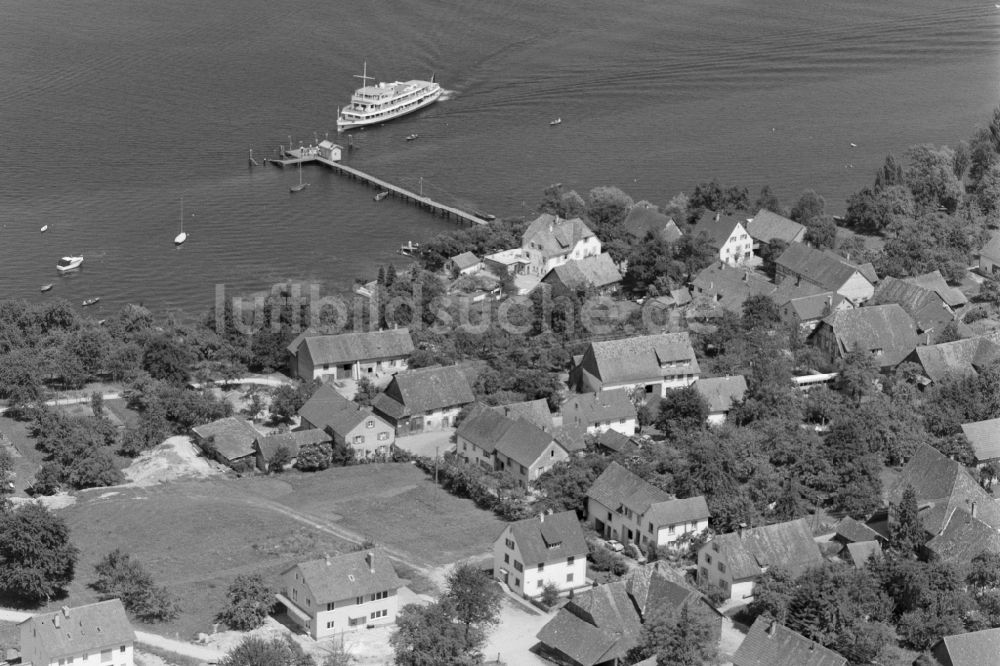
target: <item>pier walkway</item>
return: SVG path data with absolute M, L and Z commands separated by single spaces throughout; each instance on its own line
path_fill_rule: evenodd
M 270 163 L 283 167 L 312 162 L 321 163 L 344 175 L 372 186 L 380 191 L 387 191 L 391 195 L 414 204 L 443 217 L 478 225 L 487 224 L 487 220 L 467 211 L 435 201 L 430 198 L 383 180 L 359 170 L 322 156 L 312 149 L 286 151 L 282 159 L 268 159 Z

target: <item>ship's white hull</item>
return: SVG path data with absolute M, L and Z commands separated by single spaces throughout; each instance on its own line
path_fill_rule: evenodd
M 337 131 L 343 131 L 363 127 L 385 123 L 410 114 L 435 102 L 441 95 L 442 91 L 439 86 L 438 88 L 416 102 L 414 105 L 392 111 L 385 112 L 381 115 L 373 115 L 368 118 L 344 118 L 342 114 L 337 120 Z

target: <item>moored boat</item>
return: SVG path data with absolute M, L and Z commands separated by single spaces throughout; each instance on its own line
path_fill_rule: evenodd
M 48 225 L 45 225 L 40 228 L 40 232 L 43 233 L 47 231 L 48 229 Z
M 405 245 L 401 246 L 398 252 L 405 256 L 414 256 L 420 252 L 420 244 L 412 241 L 408 241 Z
M 93 298 L 87 299 L 82 302 L 82 307 L 87 307 L 95 304 L 99 302 L 100 301 L 100 297 L 95 297 Z
M 363 87 L 356 90 L 352 96 L 350 104 L 338 112 L 337 129 L 341 131 L 383 123 L 406 115 L 435 102 L 441 95 L 442 89 L 432 76 L 430 81 L 416 80 L 388 83 L 382 82 L 368 86 L 367 81 L 376 79 L 367 76 L 367 64 L 365 63 L 362 75 L 354 75 L 363 80 Z
M 42 285 L 40 289 L 41 292 L 46 292 L 52 289 L 54 285 L 50 283 L 48 284 Z
M 549 125 L 551 126 L 558 125 L 562 123 L 562 121 L 561 117 L 550 121 Z
M 411 141 L 415 140 L 420 137 L 419 136 L 419 135 L 415 133 L 409 135 L 404 139 L 407 141 Z
M 84 257 L 80 256 L 65 256 L 60 259 L 56 267 L 58 271 L 65 272 L 76 269 L 83 263 Z
M 383 190 L 374 195 L 374 197 L 373 197 L 375 201 L 381 201 L 387 197 L 389 193 L 387 190 Z

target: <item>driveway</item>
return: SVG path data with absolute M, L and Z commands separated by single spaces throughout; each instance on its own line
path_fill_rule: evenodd
M 505 595 L 500 615 L 500 623 L 489 635 L 483 654 L 486 660 L 496 659 L 511 666 L 551 666 L 547 662 L 529 650 L 538 642 L 535 636 L 545 624 L 553 618 L 555 614 L 547 614 Z
M 415 455 L 433 458 L 436 455 L 441 455 L 455 447 L 450 440 L 456 429 L 448 428 L 442 430 L 427 432 L 395 439 L 395 445 Z

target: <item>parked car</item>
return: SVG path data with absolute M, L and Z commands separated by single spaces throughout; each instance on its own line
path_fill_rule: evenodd
M 607 548 L 616 553 L 620 553 L 624 550 L 624 546 L 619 541 L 611 539 L 604 542 Z

